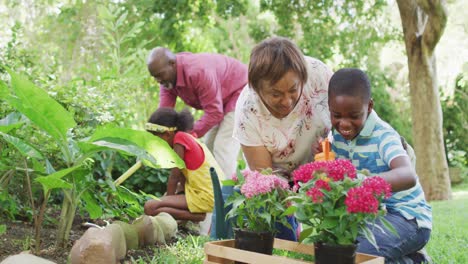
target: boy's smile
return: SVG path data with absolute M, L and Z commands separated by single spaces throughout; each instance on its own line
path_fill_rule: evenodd
M 329 106 L 331 117 L 331 121 L 333 128 L 337 130 L 346 140 L 351 140 L 355 138 L 360 132 L 364 126 L 366 120 L 372 110 L 373 104 L 372 98 L 368 103 L 364 102 L 362 98 L 358 96 L 340 95 L 336 95 L 332 94 L 329 98 Z

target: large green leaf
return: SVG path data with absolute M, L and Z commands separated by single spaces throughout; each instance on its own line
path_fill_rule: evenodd
M 96 219 L 102 216 L 103 212 L 102 209 L 97 202 L 93 197 L 93 195 L 89 192 L 87 191 L 83 193 L 83 194 L 81 197 L 82 201 L 86 202 L 85 203 L 85 206 L 84 206 L 87 212 L 88 212 L 91 219 Z
M 51 174 L 47 176 L 41 176 L 36 178 L 35 181 L 39 182 L 43 186 L 44 192 L 46 194 L 49 190 L 58 188 L 63 189 L 71 189 L 73 186 L 69 183 L 61 179 L 62 178 L 75 170 L 81 166 L 76 166 L 70 168 L 64 169 Z
M 64 145 L 66 144 L 66 134 L 69 129 L 77 125 L 76 124 L 71 114 L 66 110 L 57 102 L 53 99 L 49 97 L 45 91 L 37 87 L 25 77 L 8 70 L 11 77 L 12 91 L 15 93 L 7 95 L 4 99 L 7 101 L 20 112 L 27 117 L 34 123 Z
M 14 112 L 9 114 L 6 117 L 0 120 L 0 132 L 8 133 L 8 132 L 21 126 L 25 121 L 22 117 L 24 116 L 17 112 Z
M 18 138 L 2 132 L 0 130 L 0 137 L 1 135 L 4 139 L 4 140 L 11 144 L 16 148 L 17 148 L 22 155 L 38 159 L 43 159 L 43 155 L 36 149 L 32 146 L 22 140 Z
M 96 145 L 94 148 L 86 144 L 79 145 L 84 152 L 92 151 L 104 147 L 117 147 L 117 143 L 127 142 L 127 147 L 121 146 L 118 147 L 121 150 L 135 150 L 134 146 L 137 146 L 150 154 L 152 158 L 146 156 L 139 152 L 139 156 L 146 165 L 157 168 L 174 168 L 172 167 L 184 168 L 185 166 L 183 161 L 166 142 L 160 138 L 153 135 L 149 132 L 111 126 L 105 126 L 97 129 L 95 133 L 87 140 L 88 143 L 92 143 Z M 152 164 L 153 158 L 156 162 L 156 164 Z M 129 153 L 134 155 L 136 154 L 131 152 Z

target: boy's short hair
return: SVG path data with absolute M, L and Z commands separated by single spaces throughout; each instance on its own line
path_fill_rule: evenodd
M 359 69 L 353 68 L 344 68 L 335 72 L 331 78 L 329 84 L 328 94 L 329 98 L 333 95 L 333 96 L 344 95 L 356 97 L 357 96 L 362 98 L 364 102 L 369 102 L 371 98 L 371 89 L 370 82 L 366 73 Z

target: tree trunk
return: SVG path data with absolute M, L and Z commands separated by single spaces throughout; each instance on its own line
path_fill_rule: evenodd
M 408 61 L 410 91 L 412 111 L 413 136 L 415 150 L 417 158 L 416 167 L 419 178 L 428 200 L 445 200 L 451 198 L 450 182 L 443 141 L 442 118 L 442 113 L 438 90 L 436 63 L 434 51 L 445 27 L 447 18 L 444 1 L 432 0 L 397 0 L 401 18 Z

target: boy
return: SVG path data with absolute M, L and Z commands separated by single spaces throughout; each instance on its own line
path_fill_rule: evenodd
M 337 71 L 332 77 L 329 83 L 328 101 L 331 117 L 333 141 L 332 150 L 336 153 L 336 157 L 351 160 L 358 170 L 367 169 L 373 175 L 379 175 L 392 185 L 392 196 L 384 201 L 388 212 L 385 217 L 397 230 L 399 237 L 385 230 L 380 221 L 375 222 L 379 227 L 370 228 L 375 236 L 379 249 L 377 249 L 362 236 L 358 237 L 358 252 L 382 256 L 386 258 L 386 263 L 419 263 L 428 261 L 425 256 L 417 251 L 423 248 L 429 240 L 432 227 L 432 217 L 431 208 L 425 200 L 424 194 L 408 155 L 402 145 L 399 134 L 388 124 L 380 119 L 373 109 L 373 102 L 371 98 L 370 83 L 366 74 L 362 70 L 345 68 Z

